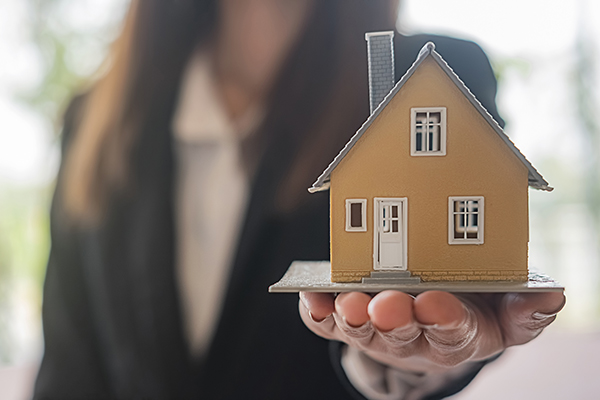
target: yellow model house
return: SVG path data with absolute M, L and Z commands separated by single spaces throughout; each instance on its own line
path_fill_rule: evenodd
M 413 65 L 395 86 L 388 88 L 378 100 L 374 79 L 370 74 L 372 114 L 309 190 L 313 192 L 330 190 L 331 240 L 331 281 L 336 282 L 356 282 L 377 275 L 418 277 L 423 281 L 459 281 L 463 280 L 524 281 L 528 279 L 528 186 L 551 192 L 549 185 L 509 139 L 498 124 L 436 51 L 433 43 L 426 43 Z M 391 32 L 368 34 L 370 69 L 375 69 L 374 47 L 391 46 Z

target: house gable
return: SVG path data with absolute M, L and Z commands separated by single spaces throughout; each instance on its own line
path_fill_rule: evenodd
M 309 190 L 312 193 L 329 189 L 330 176 L 333 171 L 370 127 L 397 94 L 401 91 L 412 76 L 421 66 L 424 61 L 430 59 L 434 60 L 451 81 L 460 91 L 471 104 L 476 111 L 480 114 L 502 141 L 528 169 L 528 184 L 532 187 L 543 190 L 551 191 L 552 189 L 541 175 L 516 147 L 512 142 L 504 133 L 502 129 L 498 124 L 453 71 L 443 59 L 435 50 L 435 45 L 429 41 L 421 50 L 415 62 L 402 78 L 398 82 L 388 95 L 375 110 L 332 162 L 318 178 Z
M 409 186 L 429 186 L 444 187 L 449 180 L 461 188 L 477 187 L 500 184 L 505 180 L 511 182 L 524 171 L 528 176 L 528 170 L 489 125 L 442 72 L 438 65 L 429 59 L 424 61 L 404 87 L 388 104 L 331 173 L 331 177 L 349 176 L 353 186 L 369 186 L 381 180 L 382 187 L 376 189 L 382 195 L 386 195 L 387 188 L 393 188 L 394 193 L 408 184 L 407 179 L 415 182 Z M 411 125 L 411 108 L 438 107 L 447 109 L 446 155 L 442 157 L 415 157 L 410 155 Z

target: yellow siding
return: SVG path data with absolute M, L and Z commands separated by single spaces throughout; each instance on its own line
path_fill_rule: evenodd
M 487 279 L 525 279 L 527 270 L 528 216 L 528 171 L 432 59 L 428 57 L 331 174 L 331 245 L 332 279 L 338 281 L 358 280 L 373 270 L 373 197 L 407 197 L 408 270 L 426 280 Z M 446 156 L 418 157 L 410 156 L 410 111 L 411 107 L 447 107 L 447 141 Z M 448 196 L 485 196 L 484 245 L 448 245 Z M 345 202 L 346 198 L 367 198 L 367 232 L 345 232 Z

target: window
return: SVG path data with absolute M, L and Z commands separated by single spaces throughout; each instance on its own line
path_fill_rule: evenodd
M 366 225 L 366 207 L 367 199 L 346 199 L 346 231 L 353 232 L 364 232 L 367 230 Z
M 484 198 L 479 195 L 474 197 L 449 197 L 449 244 L 483 244 L 484 215 Z
M 441 107 L 435 108 L 411 108 L 411 156 L 442 156 L 446 154 L 446 108 Z
M 389 205 L 382 205 L 381 210 L 381 217 L 380 215 L 382 226 L 382 232 L 387 233 L 399 233 L 399 222 L 400 218 L 399 213 L 400 204 L 391 204 Z

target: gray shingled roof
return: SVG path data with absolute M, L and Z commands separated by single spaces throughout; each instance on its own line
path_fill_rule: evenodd
M 428 41 L 420 51 L 416 60 L 381 103 L 374 111 L 360 128 L 308 190 L 312 193 L 329 189 L 330 175 L 340 162 L 346 156 L 383 110 L 385 108 L 427 57 L 432 57 L 452 81 L 456 85 L 475 108 L 504 142 L 527 168 L 529 172 L 528 179 L 529 186 L 539 190 L 552 191 L 553 189 L 537 170 L 533 166 L 517 148 L 494 119 L 475 97 L 441 56 L 436 52 L 434 43 Z

